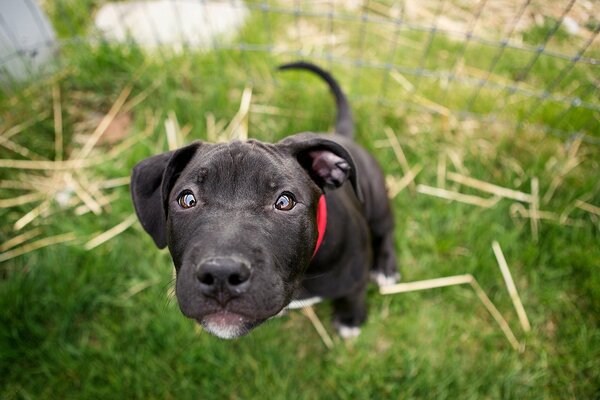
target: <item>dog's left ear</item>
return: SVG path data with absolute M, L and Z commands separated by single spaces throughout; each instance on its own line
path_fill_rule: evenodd
M 350 153 L 341 145 L 331 140 L 316 135 L 308 134 L 301 134 L 286 138 L 279 144 L 286 147 L 308 173 L 315 183 L 324 190 L 339 188 L 347 179 L 350 182 L 359 201 L 363 201 L 362 193 L 359 186 L 356 166 Z
M 162 249 L 167 245 L 166 226 L 167 213 L 166 208 L 166 200 L 175 181 L 196 152 L 202 142 L 195 142 L 177 150 L 163 153 L 144 159 L 133 168 L 130 186 L 135 211 L 143 227 L 152 238 L 157 246 Z

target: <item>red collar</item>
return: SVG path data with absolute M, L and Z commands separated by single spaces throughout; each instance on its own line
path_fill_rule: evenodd
M 314 258 L 320 247 L 322 243 L 326 229 L 327 225 L 327 206 L 325 198 L 325 195 L 321 195 L 319 199 L 316 218 L 317 218 L 317 222 L 318 236 L 316 245 L 312 257 Z

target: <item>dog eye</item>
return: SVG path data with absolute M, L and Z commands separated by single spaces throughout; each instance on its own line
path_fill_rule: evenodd
M 188 191 L 185 191 L 181 193 L 177 199 L 179 206 L 185 209 L 187 209 L 195 206 L 197 202 L 195 197 L 192 193 Z
M 285 193 L 280 195 L 275 204 L 275 208 L 279 210 L 286 211 L 288 211 L 292 209 L 295 205 L 296 204 L 294 199 L 292 195 L 290 194 Z

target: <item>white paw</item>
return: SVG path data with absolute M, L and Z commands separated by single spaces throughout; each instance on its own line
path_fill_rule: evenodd
M 284 308 L 277 314 L 269 318 L 270 319 L 281 318 L 287 316 L 288 312 L 288 309 L 286 308 Z
M 388 276 L 382 273 L 378 272 L 372 275 L 372 279 L 376 282 L 376 284 L 380 287 L 390 286 L 395 284 L 400 280 L 400 276 L 398 273 L 392 276 Z
M 355 338 L 359 336 L 361 332 L 361 328 L 359 327 L 342 325 L 344 324 L 335 323 L 335 327 L 340 337 L 344 339 L 350 339 Z
M 313 297 L 309 298 L 300 300 L 294 300 L 285 308 L 288 310 L 299 309 L 305 307 L 311 306 L 315 304 L 320 303 L 323 299 L 320 297 Z

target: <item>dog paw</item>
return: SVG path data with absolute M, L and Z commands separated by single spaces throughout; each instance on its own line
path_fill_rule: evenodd
M 397 283 L 401 278 L 400 274 L 398 273 L 395 274 L 391 276 L 386 275 L 380 272 L 376 272 L 372 274 L 372 280 L 380 287 L 384 287 L 393 285 Z
M 359 336 L 361 332 L 361 328 L 357 326 L 350 326 L 344 325 L 340 323 L 334 323 L 334 325 L 339 336 L 344 339 L 347 340 L 355 338 Z
M 287 308 L 283 308 L 280 312 L 275 315 L 274 315 L 268 319 L 272 319 L 281 318 L 286 316 L 289 314 L 289 310 Z
M 312 297 L 299 300 L 294 300 L 290 302 L 286 309 L 291 310 L 295 309 L 299 309 L 317 304 L 323 301 L 323 298 L 315 296 L 316 297 Z

